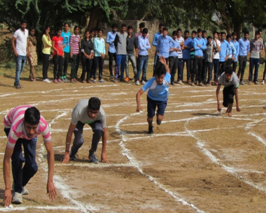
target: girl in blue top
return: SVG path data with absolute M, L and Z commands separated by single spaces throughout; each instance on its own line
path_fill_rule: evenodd
M 155 71 L 155 76 L 145 83 L 145 84 L 139 91 L 136 95 L 137 107 L 137 111 L 138 113 L 142 109 L 140 103 L 140 96 L 148 89 L 149 89 L 147 95 L 147 110 L 148 114 L 147 117 L 147 121 L 149 126 L 149 130 L 148 132 L 149 134 L 153 134 L 153 128 L 152 124 L 154 115 L 155 115 L 155 110 L 157 106 L 157 124 L 160 125 L 163 118 L 167 103 L 169 92 L 169 86 L 171 77 L 169 68 L 164 57 L 161 56 L 159 61 L 156 66 Z

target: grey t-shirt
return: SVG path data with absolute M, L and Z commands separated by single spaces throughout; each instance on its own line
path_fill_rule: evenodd
M 235 88 L 238 88 L 239 86 L 239 80 L 236 74 L 235 73 L 234 71 L 231 78 L 229 81 L 227 81 L 225 76 L 225 72 L 223 72 L 220 77 L 219 81 L 218 82 L 219 85 L 224 85 L 224 87 L 226 87 L 234 85 Z
M 72 112 L 72 116 L 71 123 L 76 126 L 79 121 L 86 124 L 90 124 L 94 122 L 95 121 L 100 121 L 104 129 L 106 126 L 106 116 L 104 111 L 100 105 L 100 110 L 95 118 L 93 119 L 89 117 L 87 111 L 88 103 L 88 99 L 83 99 L 78 102 L 78 103 L 74 108 Z
M 116 54 L 119 55 L 126 55 L 127 53 L 126 47 L 127 45 L 127 38 L 128 34 L 126 32 L 123 34 L 122 34 L 119 32 L 117 32 L 117 34 L 115 38 Z
M 260 59 L 260 53 L 263 48 L 263 44 L 261 40 L 260 39 L 256 41 L 257 40 L 253 39 L 250 42 L 250 47 L 251 53 L 250 58 L 253 58 Z

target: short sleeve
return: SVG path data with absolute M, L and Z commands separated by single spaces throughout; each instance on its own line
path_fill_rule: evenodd
M 223 76 L 221 76 L 225 74 L 223 73 L 220 77 L 218 81 L 218 84 L 221 85 L 222 85 L 222 82 Z
M 171 79 L 171 77 L 170 73 L 166 73 L 166 76 L 165 77 L 167 82 L 170 83 Z
M 239 80 L 237 76 L 235 75 L 233 83 L 234 83 L 234 87 L 237 88 L 239 87 Z
M 78 121 L 78 111 L 76 107 L 73 109 L 71 122 L 73 125 L 77 125 Z
M 18 31 L 15 31 L 14 35 L 13 33 L 13 37 L 17 39 L 18 35 Z
M 147 82 L 146 83 L 142 88 L 143 91 L 145 91 L 151 87 L 153 82 L 155 78 L 152 78 Z

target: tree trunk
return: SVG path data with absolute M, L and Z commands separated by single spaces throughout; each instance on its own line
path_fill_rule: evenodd
M 234 30 L 236 31 L 237 35 L 238 40 L 240 37 L 241 39 L 241 34 L 242 22 L 236 22 L 234 25 Z
M 97 7 L 94 7 L 90 15 L 90 18 L 89 23 L 87 27 L 88 30 L 97 28 L 97 26 L 99 22 L 99 20 L 101 16 L 101 10 L 99 6 L 95 6 Z

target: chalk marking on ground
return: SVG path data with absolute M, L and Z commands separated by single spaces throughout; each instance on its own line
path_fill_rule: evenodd
M 123 122 L 130 116 L 132 116 L 140 114 L 141 113 L 133 113 L 131 114 L 126 116 L 119 120 L 116 125 L 116 130 L 119 135 L 120 135 L 122 140 L 121 141 L 119 144 L 121 146 L 123 153 L 121 153 L 129 159 L 129 160 L 133 165 L 141 174 L 145 176 L 157 186 L 165 192 L 172 196 L 175 200 L 183 204 L 192 208 L 196 211 L 201 213 L 204 212 L 192 204 L 187 202 L 183 199 L 177 196 L 172 192 L 164 187 L 163 185 L 158 182 L 157 182 L 155 178 L 143 172 L 143 171 L 140 167 L 138 162 L 131 154 L 130 156 L 130 151 L 126 148 L 123 142 L 127 141 L 124 135 L 124 132 L 120 130 L 119 125 Z
M 28 209 L 32 209 L 49 210 L 80 210 L 79 207 L 75 206 L 18 206 L 14 207 L 12 204 L 12 207 L 0 208 L 0 211 L 7 212 L 19 211 L 23 211 Z
M 191 131 L 187 129 L 187 125 L 189 124 L 189 120 L 191 119 L 188 119 L 184 126 L 185 129 L 191 137 L 192 137 L 197 141 L 197 145 L 204 154 L 214 163 L 219 165 L 225 170 L 230 173 L 235 177 L 238 179 L 242 180 L 245 183 L 261 191 L 266 192 L 265 188 L 261 187 L 260 187 L 252 182 L 245 179 L 241 176 L 239 176 L 234 169 L 233 171 L 234 167 L 229 167 L 221 163 L 220 164 L 220 159 L 216 158 L 209 150 L 204 147 L 205 145 L 205 141 L 201 141 L 198 137 L 194 136 Z
M 57 163 L 56 162 L 55 166 L 68 166 L 68 167 L 72 166 L 79 167 L 96 168 L 100 168 L 117 167 L 133 167 L 133 163 L 132 165 L 129 161 L 128 163 L 112 164 L 113 163 L 108 164 L 99 162 L 100 163 L 96 164 L 89 163 L 89 161 L 84 163 L 80 163 L 73 161 L 71 161 L 71 162 L 67 164 Z
M 261 138 L 261 137 L 250 131 L 249 130 L 250 128 L 256 125 L 256 124 L 261 122 L 267 118 L 264 118 L 260 120 L 256 120 L 252 122 L 246 124 L 248 125 L 245 126 L 245 130 L 248 132 L 246 133 L 254 137 L 265 146 L 266 146 L 266 141 Z

